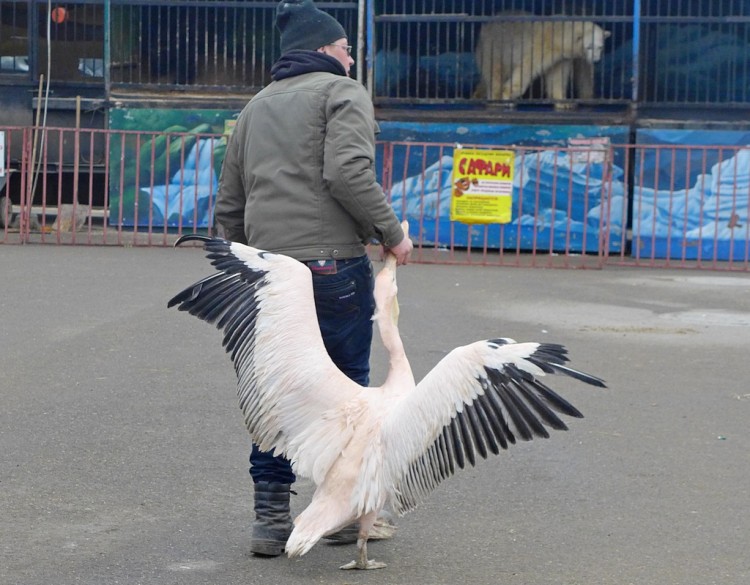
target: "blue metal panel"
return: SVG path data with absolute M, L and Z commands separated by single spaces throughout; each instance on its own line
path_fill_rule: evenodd
M 634 0 L 633 16 L 634 20 L 633 25 L 632 54 L 632 87 L 631 100 L 636 104 L 638 100 L 639 76 L 640 50 L 641 4 L 641 0 Z

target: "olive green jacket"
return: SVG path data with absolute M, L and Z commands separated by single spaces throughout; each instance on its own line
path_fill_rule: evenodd
M 363 85 L 349 78 L 325 72 L 313 72 L 272 82 L 252 99 L 240 114 L 227 146 L 216 203 L 216 218 L 228 239 L 304 260 L 357 257 L 365 254 L 365 244 L 375 237 L 388 248 L 399 244 L 404 236 L 397 217 L 388 203 L 374 173 L 375 135 L 378 130 L 371 101 Z

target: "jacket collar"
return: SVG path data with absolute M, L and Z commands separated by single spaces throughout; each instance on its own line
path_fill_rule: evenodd
M 272 79 L 275 81 L 312 72 L 327 72 L 343 76 L 347 76 L 344 66 L 336 59 L 328 55 L 316 51 L 304 50 L 292 50 L 282 55 L 274 64 L 271 69 Z

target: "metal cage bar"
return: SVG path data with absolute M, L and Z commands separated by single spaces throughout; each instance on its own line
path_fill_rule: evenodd
M 750 106 L 750 10 L 745 3 L 674 0 L 615 0 L 608 2 L 589 0 L 348 0 L 317 2 L 342 22 L 352 39 L 362 38 L 356 71 L 367 78 L 376 104 L 545 105 L 552 104 L 564 109 L 575 106 L 680 106 L 736 108 Z M 100 87 L 109 92 L 127 90 L 252 91 L 268 83 L 270 66 L 278 55 L 278 36 L 273 23 L 276 0 L 84 0 L 52 5 L 48 15 L 47 0 L 0 0 L 0 84 L 35 83 L 42 74 L 59 86 Z M 596 37 L 594 25 L 608 35 L 603 40 Z M 557 45 L 528 40 L 557 39 Z

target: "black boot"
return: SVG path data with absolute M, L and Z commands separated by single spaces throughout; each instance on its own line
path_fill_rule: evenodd
M 254 503 L 255 519 L 252 529 L 251 550 L 253 554 L 265 556 L 278 556 L 282 554 L 293 527 L 290 511 L 290 484 L 259 482 L 254 484 Z

